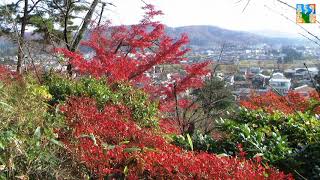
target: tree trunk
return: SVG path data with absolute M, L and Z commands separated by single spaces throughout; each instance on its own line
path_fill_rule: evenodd
M 100 14 L 99 19 L 97 26 L 99 27 L 101 22 L 104 10 L 104 9 L 106 5 L 106 2 L 105 4 L 103 1 L 102 6 Z
M 83 23 L 74 40 L 71 46 L 70 51 L 75 52 L 78 48 L 79 44 L 82 39 L 85 32 L 88 28 L 90 22 L 92 18 L 92 16 L 99 1 L 100 0 L 94 0 L 91 5 L 83 21 Z M 72 66 L 69 62 L 67 66 L 67 71 L 70 76 L 72 75 Z
M 90 8 L 87 13 L 83 21 L 83 23 L 74 40 L 71 47 L 71 51 L 76 51 L 78 47 L 80 42 L 82 39 L 85 32 L 88 28 L 90 22 L 92 18 L 92 16 L 99 1 L 100 0 L 94 0 L 91 5 Z
M 24 58 L 24 54 L 25 38 L 24 40 L 26 25 L 27 25 L 28 7 L 28 0 L 24 0 L 24 16 L 22 18 L 20 34 L 20 36 L 18 40 L 18 55 L 17 66 L 17 70 L 16 68 L 17 73 L 21 74 L 22 70 L 22 63 Z

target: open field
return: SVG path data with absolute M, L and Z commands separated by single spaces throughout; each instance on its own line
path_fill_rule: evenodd
M 260 67 L 263 69 L 278 69 L 278 68 L 282 70 L 293 68 L 303 68 L 305 62 L 308 66 L 309 67 L 320 67 L 320 61 L 316 60 L 296 60 L 291 63 L 281 64 L 278 65 L 276 61 L 274 60 L 243 60 L 238 63 L 240 64 L 220 64 L 218 70 L 218 71 L 226 73 L 235 73 L 240 68 Z
M 239 67 L 259 67 L 267 69 L 273 69 L 278 68 L 278 66 L 277 61 L 273 60 L 243 60 L 239 62 Z M 308 66 L 309 67 L 319 66 L 320 64 L 320 60 L 294 60 L 292 63 L 280 64 L 279 67 L 281 69 L 295 68 L 304 67 L 303 63 L 306 63 Z
M 275 60 L 243 60 L 238 63 L 240 64 L 219 64 L 217 71 L 219 71 L 225 73 L 236 73 L 239 69 L 240 68 L 261 67 L 263 69 L 278 69 L 278 68 L 282 70 L 293 68 L 303 68 L 305 63 L 310 67 L 320 67 L 320 60 L 296 60 L 291 63 L 283 64 L 279 64 L 279 66 Z M 170 65 L 166 64 L 168 65 L 160 65 L 161 68 L 163 68 L 164 72 L 169 73 L 175 73 L 181 71 L 181 65 Z M 216 64 L 212 63 L 210 69 L 214 69 L 214 68 Z

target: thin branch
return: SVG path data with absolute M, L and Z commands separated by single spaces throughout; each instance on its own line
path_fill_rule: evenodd
M 29 57 L 31 61 L 31 63 L 34 69 L 38 82 L 41 83 L 41 79 L 38 71 L 37 68 L 34 63 L 34 59 L 32 57 L 30 49 L 28 45 L 26 45 L 26 48 L 29 55 Z
M 306 63 L 303 63 L 307 70 L 309 78 L 310 78 L 313 85 L 316 89 L 316 90 L 319 94 L 320 90 L 320 89 L 316 84 L 313 77 L 312 77 L 310 72 Z
M 295 10 L 297 9 L 293 6 L 281 0 L 275 0 L 278 2 L 284 5 L 285 5 L 290 8 L 294 10 Z M 319 21 L 317 20 L 316 21 L 319 25 Z
M 53 2 L 60 11 L 65 15 L 66 15 L 64 11 L 60 5 L 54 0 L 53 1 Z
M 101 12 L 100 13 L 99 20 L 97 26 L 100 26 L 101 21 L 104 10 L 104 9 L 106 5 L 106 3 L 104 2 L 102 2 Z
M 173 93 L 175 98 L 175 102 L 176 116 L 177 122 L 178 122 L 181 133 L 183 133 L 184 129 L 184 128 L 180 126 L 183 124 L 181 124 L 179 116 L 178 101 L 178 99 L 176 89 L 177 85 L 175 81 L 173 88 Z
M 251 1 L 252 0 L 247 0 L 247 2 L 242 12 L 243 13 L 246 9 Z
M 211 78 L 213 78 L 213 74 L 215 73 L 217 68 L 218 68 L 219 64 L 222 59 L 222 57 L 225 47 L 225 43 L 223 43 L 220 51 L 219 57 L 217 63 L 217 64 L 214 68 L 211 75 Z
M 18 6 L 20 2 L 24 1 L 22 0 L 18 0 L 15 4 L 16 8 Z
M 33 11 L 33 10 L 37 5 L 38 3 L 42 1 L 43 0 L 39 0 L 37 1 L 33 4 L 33 5 L 27 12 L 28 14 Z
M 123 44 L 124 39 L 121 39 L 119 43 L 114 52 L 115 55 L 119 50 Z
M 296 115 L 297 113 L 301 119 L 303 119 L 301 115 L 300 115 L 295 107 L 294 105 L 293 107 L 293 103 L 288 100 L 288 99 L 284 97 L 283 96 L 278 90 L 273 87 L 274 86 L 269 85 L 273 91 L 277 93 L 279 96 L 283 97 L 283 99 L 284 99 L 288 106 L 292 107 Z
M 187 113 L 195 103 L 199 101 L 199 98 L 198 98 L 191 103 L 190 104 L 187 108 L 186 107 L 183 113 L 183 119 L 187 119 L 186 118 Z
M 143 0 L 139 0 L 142 2 L 146 5 L 148 5 L 148 3 L 147 3 Z
M 308 34 L 316 39 L 320 42 L 320 38 L 309 31 L 301 25 L 292 20 L 286 16 L 282 13 L 280 13 L 272 9 L 266 5 L 264 6 L 271 11 L 280 15 L 291 22 L 295 24 L 303 30 L 308 33 Z
M 298 34 L 302 36 L 303 36 L 303 37 L 312 42 L 319 46 L 320 46 L 320 43 L 312 39 L 301 33 Z
M 298 175 L 304 180 L 309 180 L 303 176 L 295 170 L 293 171 Z

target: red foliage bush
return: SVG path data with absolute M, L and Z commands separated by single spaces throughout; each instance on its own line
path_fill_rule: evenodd
M 252 95 L 249 100 L 242 101 L 240 102 L 241 106 L 246 107 L 246 108 L 255 110 L 260 109 L 270 113 L 274 112 L 275 110 L 280 111 L 286 114 L 289 114 L 294 113 L 297 111 L 306 112 L 304 111 L 310 110 L 313 104 L 313 101 L 320 101 L 319 93 L 315 92 L 310 93 L 310 97 L 305 97 L 301 95 L 298 93 L 293 92 L 289 92 L 287 96 L 281 96 L 275 93 L 275 92 L 270 91 L 265 94 L 261 95 Z M 316 113 L 320 113 L 320 109 L 318 108 L 317 108 L 313 111 Z
M 242 158 L 221 157 L 203 152 L 198 153 L 186 151 L 169 143 L 163 136 L 163 132 L 159 129 L 141 128 L 132 120 L 130 111 L 125 107 L 121 105 L 117 105 L 107 104 L 102 112 L 97 109 L 95 100 L 88 98 L 72 98 L 60 110 L 65 114 L 67 123 L 71 130 L 67 131 L 61 132 L 59 136 L 66 145 L 71 154 L 93 172 L 96 178 L 102 178 L 106 176 L 113 177 L 122 177 L 127 176 L 128 179 L 148 178 L 157 179 L 244 179 L 267 179 L 291 179 L 291 177 L 279 172 L 272 168 L 264 168 L 260 163 L 253 160 L 246 160 Z
M 90 48 L 95 52 L 93 57 L 89 59 L 85 59 L 83 55 L 79 52 L 71 52 L 65 49 L 59 49 L 57 50 L 69 59 L 76 72 L 83 74 L 89 74 L 99 78 L 105 76 L 110 84 L 123 81 L 129 82 L 133 85 L 137 85 L 144 88 L 145 91 L 149 93 L 151 98 L 160 100 L 160 105 L 166 105 L 171 104 L 171 108 L 162 108 L 169 111 L 176 104 L 172 103 L 176 94 L 184 93 L 187 89 L 201 87 L 203 83 L 203 77 L 209 73 L 208 67 L 209 62 L 204 62 L 187 65 L 181 64 L 181 61 L 186 60 L 185 56 L 189 49 L 184 47 L 188 42 L 188 36 L 182 35 L 179 39 L 175 40 L 166 35 L 165 30 L 165 26 L 157 21 L 153 21 L 153 17 L 163 13 L 156 11 L 152 5 L 147 5 L 144 9 L 146 10 L 146 14 L 139 24 L 130 26 L 114 26 L 108 25 L 104 27 L 98 27 L 91 32 L 91 36 L 89 40 L 81 43 L 82 45 Z M 167 84 L 156 85 L 148 75 L 152 68 L 162 64 L 172 64 L 179 65 L 184 72 L 172 78 Z
M 9 82 L 14 78 L 18 78 L 17 74 L 15 72 L 11 72 L 8 68 L 2 65 L 0 65 L 0 81 L 7 83 Z
M 178 126 L 175 121 L 173 121 L 170 119 L 160 119 L 159 121 L 159 125 L 162 131 L 167 134 L 178 134 L 180 133 L 178 127 Z

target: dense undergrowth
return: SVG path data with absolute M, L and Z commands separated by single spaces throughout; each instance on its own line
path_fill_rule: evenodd
M 216 121 L 216 130 L 224 135 L 218 139 L 208 135 L 204 135 L 198 132 L 192 135 L 193 143 L 193 149 L 199 151 L 203 151 L 220 154 L 223 153 L 227 155 L 238 155 L 240 146 L 243 151 L 242 155 L 248 158 L 258 157 L 262 159 L 262 162 L 267 163 L 274 167 L 276 167 L 283 171 L 292 173 L 296 179 L 320 179 L 320 157 L 319 159 L 320 122 L 316 114 L 318 107 L 313 105 L 318 103 L 318 96 L 315 91 L 311 97 L 303 97 L 290 92 L 289 97 L 283 97 L 269 91 L 269 96 L 256 96 L 242 104 L 248 108 L 243 107 L 230 118 L 222 119 Z M 185 136 L 178 135 L 173 137 L 174 143 L 186 149 L 191 149 L 188 140 Z M 291 103 L 294 100 L 300 103 Z
M 224 157 L 204 152 L 197 152 L 187 151 L 170 143 L 171 139 L 162 129 L 158 122 L 158 117 L 157 103 L 149 100 L 147 94 L 131 86 L 124 84 L 108 85 L 104 79 L 97 80 L 87 77 L 74 80 L 58 75 L 47 75 L 43 77 L 43 83 L 38 83 L 32 75 L 26 75 L 0 81 L 1 111 L 0 161 L 1 165 L 0 174 L 1 179 L 21 178 L 38 179 L 52 179 L 59 178 L 66 179 L 101 178 L 105 177 L 136 179 L 141 178 L 190 179 L 188 178 L 205 179 L 217 178 L 224 179 L 241 179 L 246 176 L 250 179 L 284 179 L 288 177 L 274 169 L 263 165 L 256 159 L 246 160 L 242 157 Z

